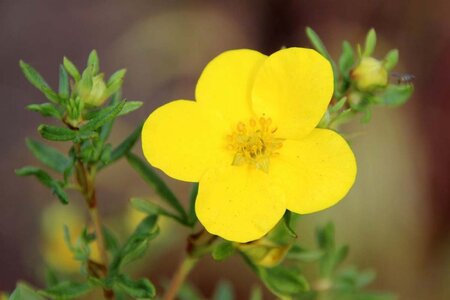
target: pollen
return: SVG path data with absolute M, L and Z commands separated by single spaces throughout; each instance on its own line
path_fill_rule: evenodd
M 259 119 L 252 118 L 246 122 L 239 122 L 236 126 L 231 134 L 227 136 L 228 149 L 234 153 L 232 164 L 238 166 L 247 164 L 268 173 L 269 169 L 269 163 L 271 158 L 279 154 L 277 151 L 282 147 L 283 140 L 279 138 L 276 138 L 277 127 L 272 125 L 272 120 L 269 118 L 260 117 Z

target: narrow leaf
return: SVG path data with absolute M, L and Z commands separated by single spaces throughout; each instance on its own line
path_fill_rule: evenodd
M 57 119 L 61 119 L 63 117 L 62 116 L 59 110 L 51 103 L 45 103 L 41 104 L 31 104 L 27 106 L 27 110 L 28 109 L 32 111 L 40 113 L 42 116 L 47 117 L 53 117 Z
M 376 44 L 376 33 L 374 29 L 372 29 L 374 28 L 370 29 L 366 37 L 364 49 L 363 56 L 367 57 L 372 55 L 374 51 Z
M 199 184 L 197 183 L 193 183 L 191 193 L 189 199 L 189 207 L 188 214 L 189 224 L 190 222 L 191 226 L 194 226 L 197 220 L 197 218 L 195 210 L 195 204 L 198 192 L 199 186 Z
M 355 62 L 355 58 L 353 49 L 349 42 L 345 41 L 344 41 L 342 45 L 342 53 L 339 59 L 339 68 L 341 73 L 344 78 L 348 78 L 349 76 L 350 71 L 353 66 Z
M 130 296 L 136 299 L 152 299 L 156 296 L 156 291 L 154 285 L 148 280 L 144 278 L 143 279 L 135 280 L 131 279 L 127 276 L 123 274 L 118 277 L 114 283 L 115 287 L 124 292 Z
M 93 288 L 89 283 L 77 283 L 68 281 L 64 281 L 56 285 L 44 290 L 39 290 L 39 294 L 43 296 L 48 297 L 55 299 L 77 299 L 86 294 Z
M 81 77 L 80 73 L 75 65 L 66 57 L 63 58 L 63 63 L 64 67 L 66 70 L 72 77 L 77 83 L 81 78 Z
M 143 102 L 139 101 L 127 101 L 118 115 L 119 116 L 125 115 L 134 111 L 138 109 L 142 106 Z
M 119 114 L 126 102 L 125 101 L 121 101 L 115 105 L 105 108 L 86 124 L 84 125 L 80 128 L 80 132 L 87 132 L 95 130 L 99 128 L 116 117 Z
M 396 49 L 391 49 L 386 55 L 384 59 L 384 67 L 389 71 L 393 69 L 397 64 L 399 59 L 399 51 Z
M 51 125 L 41 125 L 37 128 L 42 137 L 48 140 L 57 141 L 67 141 L 72 140 L 77 136 L 77 132 L 74 131 L 66 128 L 53 126 Z
M 154 188 L 157 194 L 173 208 L 180 213 L 183 219 L 187 219 L 187 215 L 179 201 L 170 189 L 151 167 L 134 154 L 128 152 L 127 159 L 129 163 L 141 176 L 146 182 Z
M 113 162 L 119 159 L 128 153 L 133 147 L 139 138 L 141 133 L 142 128 L 142 124 L 141 124 L 118 146 L 112 151 L 111 157 L 109 163 Z
M 143 199 L 137 198 L 131 198 L 130 202 L 133 207 L 134 208 L 139 211 L 143 212 L 149 215 L 161 215 L 166 216 L 175 220 L 181 224 L 187 226 L 191 225 L 187 223 L 183 219 L 176 215 L 164 209 L 158 205 L 149 201 Z
M 41 143 L 35 140 L 30 139 L 26 139 L 26 145 L 37 159 L 47 166 L 60 173 L 64 173 L 72 164 L 72 160 L 67 157 L 62 153 L 58 150 L 54 148 Z
M 91 67 L 93 75 L 96 75 L 99 71 L 99 60 L 98 55 L 96 51 L 97 50 L 92 50 L 89 55 L 88 58 L 88 67 Z
M 107 86 L 111 86 L 114 82 L 123 80 L 123 76 L 124 77 L 126 73 L 126 69 L 121 69 L 112 74 L 107 83 Z
M 68 75 L 63 65 L 60 66 L 59 81 L 59 93 L 60 97 L 66 101 L 68 100 L 69 94 L 69 80 Z
M 58 96 L 50 87 L 40 74 L 32 67 L 28 64 L 21 60 L 20 61 L 20 65 L 21 69 L 25 76 L 31 84 L 39 90 L 51 101 L 55 102 L 59 102 L 59 98 Z

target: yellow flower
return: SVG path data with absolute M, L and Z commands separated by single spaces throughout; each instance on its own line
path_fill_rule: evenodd
M 255 51 L 244 49 L 224 52 L 209 63 L 200 77 L 196 89 L 196 101 L 181 100 L 173 101 L 155 110 L 146 121 L 142 133 L 144 155 L 150 163 L 172 177 L 180 180 L 200 183 L 196 203 L 196 213 L 200 221 L 209 232 L 231 241 L 246 242 L 259 239 L 274 227 L 287 209 L 300 214 L 312 213 L 330 207 L 344 197 L 354 182 L 356 171 L 356 165 L 353 153 L 344 139 L 334 131 L 315 128 L 328 106 L 333 90 L 333 74 L 329 62 L 314 50 L 301 48 L 287 48 L 268 56 Z

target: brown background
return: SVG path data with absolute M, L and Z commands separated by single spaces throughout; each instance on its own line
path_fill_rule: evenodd
M 0 167 L 1 192 L 0 205 L 0 290 L 11 290 L 19 278 L 41 285 L 42 272 L 36 266 L 42 263 L 39 248 L 39 227 L 42 208 L 56 201 L 46 189 L 36 184 L 35 180 L 15 177 L 13 170 L 21 166 L 35 163 L 23 143 L 25 136 L 38 137 L 36 126 L 44 120 L 36 114 L 24 110 L 24 105 L 42 102 L 43 97 L 28 84 L 19 71 L 18 60 L 23 59 L 39 70 L 51 85 L 56 86 L 58 65 L 65 54 L 79 65 L 84 64 L 89 51 L 94 48 L 99 51 L 102 69 L 108 74 L 122 66 L 128 69 L 124 90 L 125 98 L 144 101 L 144 108 L 118 122 L 113 140 L 118 141 L 126 135 L 157 106 L 176 98 L 192 98 L 196 80 L 204 65 L 221 51 L 236 48 L 253 48 L 269 54 L 283 46 L 309 46 L 304 33 L 305 26 L 311 26 L 319 33 L 335 59 L 340 54 L 340 42 L 345 38 L 353 44 L 363 40 L 365 32 L 371 27 L 376 27 L 379 41 L 376 55 L 381 58 L 392 47 L 400 49 L 401 64 L 396 69 L 416 74 L 416 91 L 410 103 L 396 110 L 376 109 L 370 125 L 353 124 L 351 130 L 359 134 L 351 139 L 359 164 L 359 172 L 356 185 L 346 200 L 326 212 L 305 217 L 300 224 L 300 230 L 306 241 L 311 240 L 312 227 L 327 220 L 335 220 L 339 241 L 350 243 L 352 251 L 349 261 L 363 267 L 374 267 L 379 275 L 374 287 L 398 293 L 402 299 L 450 299 L 450 258 L 449 254 L 450 204 L 450 127 L 447 120 L 450 109 L 450 33 L 449 2 L 444 0 L 354 1 L 290 1 L 286 0 L 248 1 L 155 1 L 146 0 L 120 1 L 0 0 L 0 61 L 1 137 L 2 153 Z M 152 191 L 122 162 L 99 176 L 99 196 L 103 212 L 107 216 L 118 215 L 125 209 L 131 196 L 152 196 Z M 245 298 L 254 277 L 238 259 L 219 264 L 206 259 L 191 277 L 207 297 L 220 277 L 234 282 L 240 300 Z M 161 259 L 140 270 L 151 278 L 170 277 L 180 256 L 178 248 L 184 246 L 177 226 L 170 233 L 175 241 L 171 251 L 159 253 Z M 190 186 L 168 180 L 182 195 Z M 74 194 L 73 202 L 82 202 Z

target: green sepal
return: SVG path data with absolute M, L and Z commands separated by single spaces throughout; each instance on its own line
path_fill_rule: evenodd
M 66 70 L 71 77 L 77 82 L 81 79 L 81 77 L 80 73 L 75 65 L 66 57 L 64 57 L 63 60 L 63 65 Z
M 20 61 L 20 67 L 25 76 L 31 84 L 39 90 L 51 101 L 57 103 L 59 103 L 60 100 L 58 96 L 50 87 L 40 74 L 32 67 L 28 64 L 21 60 Z
M 40 133 L 42 137 L 48 140 L 57 141 L 69 141 L 75 139 L 77 136 L 77 132 L 67 128 L 41 124 L 38 128 L 38 132 Z
M 26 107 L 29 110 L 40 113 L 42 116 L 47 117 L 53 117 L 57 119 L 61 119 L 62 115 L 60 111 L 56 108 L 54 104 L 50 103 L 44 103 L 42 104 L 31 104 Z
M 226 259 L 233 255 L 235 253 L 236 249 L 233 243 L 229 241 L 222 241 L 213 247 L 212 256 L 214 260 L 221 261 Z
M 52 147 L 46 145 L 35 140 L 30 139 L 26 139 L 26 144 L 28 148 L 33 154 L 37 159 L 47 166 L 56 171 L 60 173 L 66 172 L 68 168 L 70 168 L 72 164 L 72 160 L 58 150 Z
M 99 60 L 98 55 L 95 49 L 91 51 L 88 57 L 87 67 L 92 69 L 92 74 L 95 75 L 99 72 Z
M 374 28 L 370 29 L 366 36 L 365 44 L 363 53 L 362 54 L 363 56 L 368 57 L 372 55 L 375 49 L 376 45 L 377 38 L 376 37 L 376 33 L 374 29 L 372 29 Z
M 159 232 L 157 225 L 157 221 L 158 217 L 155 215 L 150 215 L 140 222 L 140 223 L 124 245 L 117 253 L 112 262 L 110 266 L 110 272 L 111 276 L 115 276 L 119 272 L 121 267 L 143 256 L 148 247 L 149 241 L 156 237 Z
M 235 299 L 232 285 L 227 281 L 226 281 L 221 280 L 215 289 L 214 294 L 212 298 L 214 300 L 233 300 Z
M 84 283 L 80 283 L 65 281 L 46 289 L 38 292 L 40 295 L 54 299 L 77 299 L 91 291 L 93 287 L 92 285 L 86 282 Z
M 411 97 L 414 90 L 414 89 L 413 85 L 409 84 L 394 85 L 390 84 L 386 88 L 381 96 L 384 104 L 390 106 L 398 106 L 403 104 L 407 102 L 407 100 Z
M 291 227 L 290 221 L 291 213 L 290 211 L 286 211 L 283 217 L 273 229 L 268 233 L 266 238 L 277 245 L 288 245 L 293 243 L 293 242 L 297 237 L 296 233 L 295 232 Z
M 156 294 L 156 290 L 153 284 L 149 280 L 144 278 L 136 280 L 131 279 L 127 275 L 121 274 L 114 279 L 114 289 L 121 291 L 132 297 L 136 299 L 150 299 L 154 298 Z
M 67 102 L 68 100 L 70 91 L 69 86 L 69 80 L 67 72 L 62 64 L 61 66 L 60 64 L 59 81 L 59 88 L 58 90 L 60 98 L 64 100 L 64 102 Z
M 62 183 L 54 179 L 46 172 L 39 168 L 30 166 L 27 166 L 22 168 L 14 171 L 19 176 L 34 176 L 44 185 L 50 188 L 53 194 L 56 195 L 59 200 L 64 204 L 68 204 L 68 197 L 64 190 Z
M 391 71 L 397 64 L 399 59 L 399 51 L 396 49 L 391 49 L 386 55 L 384 59 L 383 65 L 384 67 L 387 71 Z
M 16 287 L 16 288 L 12 293 L 9 298 L 9 300 L 45 300 L 43 297 L 38 294 L 38 292 L 28 285 L 22 282 L 19 282 Z
M 181 215 L 183 219 L 187 220 L 187 215 L 185 211 L 177 198 L 170 189 L 165 183 L 150 166 L 137 156 L 130 152 L 126 156 L 129 163 L 137 172 L 149 185 L 153 187 L 155 191 L 161 198 L 163 200 L 174 209 Z

